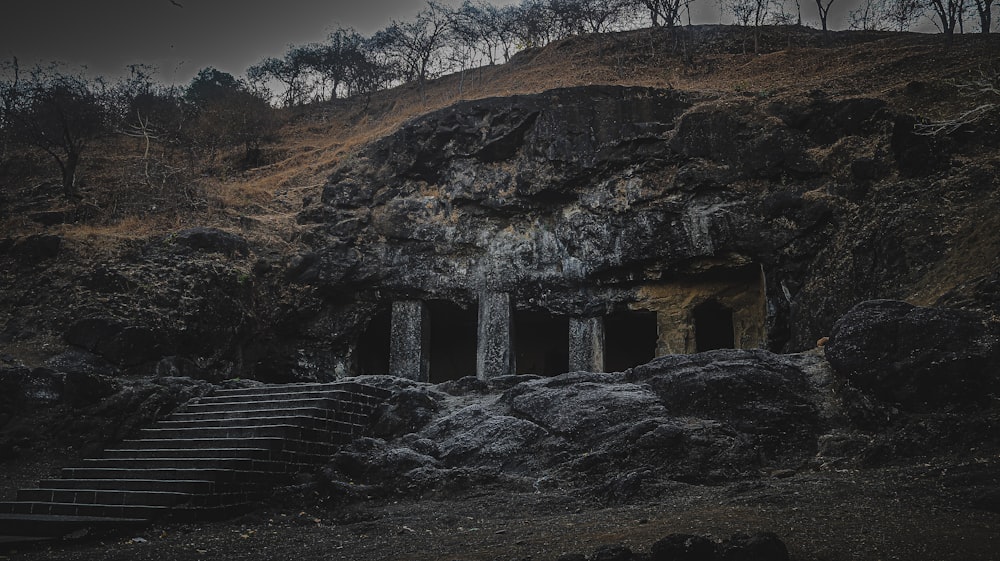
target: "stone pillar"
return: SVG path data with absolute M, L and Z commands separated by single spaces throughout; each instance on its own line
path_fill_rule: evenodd
M 428 314 L 423 301 L 393 301 L 389 365 L 390 374 L 419 381 L 428 381 L 429 367 L 429 335 Z
M 509 293 L 491 292 L 480 293 L 479 302 L 477 340 L 477 377 L 484 380 L 500 376 L 508 375 L 516 373 L 513 344 L 511 299 Z
M 595 317 L 591 318 L 569 318 L 569 371 L 604 372 L 604 355 L 605 339 L 604 322 L 602 317 Z

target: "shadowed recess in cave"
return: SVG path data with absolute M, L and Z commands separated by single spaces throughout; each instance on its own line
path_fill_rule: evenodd
M 605 372 L 618 372 L 651 361 L 656 355 L 658 333 L 656 313 L 651 311 L 630 310 L 616 312 L 605 317 Z
M 389 373 L 390 342 L 391 334 L 391 311 L 387 309 L 376 313 L 359 339 L 355 351 L 355 367 L 357 375 L 385 375 Z
M 735 348 L 734 334 L 733 311 L 714 300 L 708 300 L 695 308 L 693 313 L 697 353 L 717 349 Z
M 429 379 L 431 383 L 438 383 L 463 377 L 476 375 L 477 343 L 477 311 L 473 309 L 464 309 L 458 305 L 447 301 L 426 301 L 429 320 L 430 337 L 429 346 Z
M 544 312 L 530 311 L 516 311 L 514 315 L 514 335 L 516 359 L 516 373 L 521 374 L 534 374 L 546 376 L 553 376 L 567 372 L 569 368 L 569 319 Z

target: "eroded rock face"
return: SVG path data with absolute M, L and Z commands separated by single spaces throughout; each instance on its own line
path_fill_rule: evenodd
M 917 307 L 900 301 L 877 300 L 860 303 L 836 323 L 826 350 L 826 356 L 837 373 L 858 387 L 884 400 L 911 410 L 928 410 L 951 404 L 967 404 L 986 403 L 1000 387 L 997 369 L 1000 364 L 1000 326 L 985 314 L 967 311 Z
M 132 374 L 171 372 L 219 380 L 233 376 L 272 381 L 323 380 L 358 373 L 358 342 L 375 318 L 398 300 L 442 300 L 473 310 L 483 291 L 509 293 L 515 309 L 586 319 L 632 308 L 658 313 L 658 354 L 696 351 L 689 308 L 710 297 L 733 309 L 739 347 L 788 352 L 810 349 L 855 303 L 876 298 L 912 299 L 971 308 L 996 306 L 994 274 L 983 264 L 980 277 L 949 292 L 934 281 L 962 264 L 954 255 L 994 230 L 996 170 L 974 158 L 957 158 L 999 140 L 985 125 L 955 137 L 931 139 L 913 134 L 914 119 L 871 97 L 841 98 L 817 90 L 801 97 L 774 98 L 629 87 L 595 86 L 465 102 L 419 117 L 347 157 L 299 213 L 296 254 L 250 242 L 234 232 L 199 227 L 136 242 L 115 262 L 79 266 L 66 240 L 33 237 L 0 241 L 0 268 L 6 290 L 0 293 L 0 344 L 53 337 L 101 357 Z
M 558 485 L 560 481 L 593 485 L 602 495 L 622 499 L 636 494 L 647 485 L 668 480 L 702 483 L 758 475 L 760 470 L 793 467 L 815 454 L 818 437 L 830 427 L 830 419 L 820 414 L 820 391 L 808 370 L 822 359 L 807 355 L 776 355 L 763 351 L 722 351 L 684 357 L 666 357 L 623 374 L 573 373 L 548 378 L 526 377 L 501 394 L 466 393 L 464 389 L 444 399 L 438 389 L 460 389 L 461 384 L 431 385 L 410 383 L 407 399 L 395 402 L 397 417 L 409 417 L 400 407 L 409 402 L 416 411 L 426 411 L 428 401 L 440 406 L 433 418 L 410 433 L 353 443 L 337 456 L 324 475 L 331 480 L 353 478 L 370 487 L 426 489 L 448 484 L 458 473 L 480 477 L 526 479 L 534 485 Z
M 395 299 L 442 299 L 472 305 L 482 291 L 510 292 L 517 308 L 574 316 L 595 316 L 633 304 L 667 286 L 697 286 L 701 279 L 725 280 L 753 267 L 760 270 L 763 304 L 745 333 L 764 333 L 749 345 L 784 351 L 807 350 L 856 302 L 875 297 L 902 297 L 940 259 L 963 217 L 954 211 L 982 198 L 978 191 L 956 194 L 947 210 L 941 208 L 941 193 L 949 181 L 911 174 L 907 125 L 879 99 L 815 97 L 774 101 L 626 87 L 597 86 L 554 90 L 539 94 L 463 102 L 412 120 L 396 132 L 358 151 L 335 171 L 322 194 L 298 215 L 313 250 L 290 263 L 289 275 L 310 288 L 351 291 L 355 303 L 325 313 L 363 316 Z M 348 350 L 358 330 L 342 322 L 334 328 Z M 677 341 L 660 341 L 663 348 L 687 349 L 681 329 Z M 947 177 L 948 170 L 936 164 L 933 171 Z

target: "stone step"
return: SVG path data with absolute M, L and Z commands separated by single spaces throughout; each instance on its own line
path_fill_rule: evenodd
M 113 449 L 105 450 L 103 454 L 104 458 L 126 458 L 130 459 L 147 458 L 218 458 L 222 457 L 255 459 L 260 460 L 275 460 L 280 459 L 281 452 L 259 447 L 248 447 L 244 448 L 191 448 L 159 449 L 152 448 L 148 449 L 135 448 L 131 449 Z
M 66 468 L 73 469 L 110 468 L 125 469 L 137 471 L 173 468 L 178 469 L 204 469 L 208 468 L 276 473 L 285 473 L 289 464 L 285 462 L 244 458 L 181 458 L 104 458 L 83 460 L 78 468 Z
M 249 437 L 228 439 L 216 438 L 165 438 L 122 441 L 122 445 L 130 449 L 166 449 L 189 450 L 207 448 L 268 448 L 274 451 L 282 451 L 294 453 L 303 453 L 329 456 L 339 451 L 339 443 L 308 441 L 275 437 Z
M 37 488 L 20 490 L 15 501 L 0 503 L 0 543 L 13 543 L 33 539 L 129 528 L 169 514 L 174 519 L 201 520 L 233 516 L 264 496 L 272 485 L 289 479 L 291 474 L 324 462 L 344 444 L 363 432 L 370 412 L 391 392 L 351 382 L 311 383 L 218 390 L 212 395 L 194 400 L 151 428 L 141 430 L 138 439 L 125 441 L 120 448 L 107 451 L 102 458 L 84 460 L 79 466 L 62 469 L 61 478 L 40 481 Z
M 264 493 L 257 485 L 240 490 L 199 494 L 168 492 L 104 490 L 96 489 L 25 489 L 18 491 L 16 502 L 59 503 L 138 506 L 160 506 L 190 509 L 199 509 L 223 507 L 245 504 L 263 497 Z
M 5 514 L 0 513 L 0 533 L 7 537 L 26 538 L 47 538 L 60 537 L 83 532 L 91 535 L 143 527 L 149 524 L 148 519 L 78 516 Z M 24 541 L 23 538 L 9 541 Z
M 75 503 L 28 502 L 10 501 L 12 502 L 0 502 L 0 513 L 9 514 L 84 516 L 114 518 L 149 519 L 161 516 L 169 510 L 169 506 L 133 505 L 81 504 Z
M 202 479 L 152 479 L 130 478 L 115 479 L 106 477 L 98 479 L 75 478 L 47 479 L 39 481 L 39 488 L 58 490 L 99 490 L 161 492 L 169 492 L 191 494 L 204 494 L 216 492 L 221 488 L 214 481 Z
M 325 407 L 292 407 L 266 408 L 243 410 L 220 410 L 192 411 L 175 413 L 164 419 L 161 423 L 175 421 L 209 421 L 229 419 L 273 418 L 291 416 L 302 416 L 332 419 L 358 425 L 367 424 L 368 415 L 343 410 L 339 408 L 332 409 Z
M 17 492 L 16 500 L 22 502 L 42 502 L 88 504 L 172 506 L 188 501 L 193 496 L 189 493 L 161 491 L 132 491 L 89 489 L 64 489 L 39 488 L 35 489 L 22 489 Z
M 219 395 L 218 393 L 198 398 L 191 404 L 203 405 L 208 404 L 239 403 L 278 402 L 311 399 L 324 399 L 336 402 L 352 402 L 352 393 L 334 389 L 321 389 L 317 390 L 290 392 L 272 392 L 251 394 Z
M 269 384 L 244 388 L 218 389 L 211 393 L 212 396 L 225 396 L 254 395 L 280 393 L 293 393 L 323 391 L 341 389 L 340 384 L 334 383 L 291 383 L 287 384 Z
M 219 402 L 207 401 L 189 403 L 177 409 L 174 414 L 218 412 L 234 412 L 314 407 L 329 409 L 338 409 L 350 412 L 366 413 L 370 408 L 364 405 L 345 403 L 325 397 L 311 398 L 281 399 L 265 399 L 250 401 L 223 401 Z
M 137 448 L 135 449 L 118 449 L 105 451 L 104 455 L 106 459 L 120 458 L 127 459 L 176 458 L 218 458 L 223 457 L 278 461 L 299 464 L 322 464 L 329 460 L 331 453 L 320 454 L 287 450 L 270 450 L 263 448 L 171 448 L 157 449 L 153 448 L 145 449 Z
M 114 480 L 131 479 L 186 480 L 194 479 L 209 480 L 218 484 L 275 482 L 278 478 L 278 474 L 271 472 L 235 470 L 216 468 L 165 468 L 136 470 L 111 467 L 99 467 L 91 468 L 71 467 L 62 469 L 62 475 L 68 479 L 110 479 Z
M 361 430 L 360 426 L 337 420 L 318 416 L 296 415 L 253 417 L 213 419 L 179 420 L 166 420 L 158 422 L 154 428 L 159 429 L 190 428 L 242 428 L 256 426 L 281 425 L 290 425 L 336 431 L 345 431 L 349 432 Z
M 214 391 L 212 396 L 257 395 L 262 394 L 285 393 L 296 393 L 327 390 L 334 390 L 348 392 L 353 395 L 353 399 L 362 398 L 372 398 L 379 401 L 386 399 L 391 395 L 391 391 L 355 382 L 331 382 L 327 383 L 304 383 L 276 384 L 257 386 L 246 388 L 222 389 Z
M 316 428 L 304 427 L 292 424 L 275 424 L 221 427 L 159 428 L 152 428 L 142 429 L 139 434 L 142 439 L 154 440 L 175 439 L 223 439 L 268 437 L 320 442 L 339 443 L 346 442 L 359 429 L 355 426 L 334 421 L 330 428 Z
M 321 398 L 311 398 L 307 399 L 281 399 L 254 401 L 232 401 L 197 403 L 190 403 L 177 409 L 171 417 L 192 413 L 222 413 L 226 412 L 239 413 L 250 411 L 271 411 L 288 409 L 311 408 L 327 409 L 339 413 L 349 413 L 366 416 L 371 414 L 373 407 L 362 403 L 347 403 L 331 399 Z

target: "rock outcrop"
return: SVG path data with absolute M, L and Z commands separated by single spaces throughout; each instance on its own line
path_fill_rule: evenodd
M 972 405 L 988 403 L 1000 388 L 1000 324 L 984 314 L 968 311 L 917 307 L 900 301 L 877 300 L 864 302 L 854 307 L 837 322 L 826 347 L 826 356 L 837 373 L 859 388 L 883 400 L 911 410 L 931 410 L 947 405 Z
M 822 361 L 815 355 L 776 355 L 763 351 L 720 351 L 684 357 L 665 357 L 629 372 L 612 374 L 572 373 L 548 378 L 526 377 L 499 395 L 491 389 L 442 393 L 461 384 L 451 383 L 435 386 L 407 383 L 406 399 L 391 400 L 382 415 L 423 420 L 408 425 L 409 432 L 358 441 L 336 455 L 323 476 L 330 482 L 359 482 L 372 492 L 420 492 L 437 488 L 451 488 L 459 481 L 507 479 L 537 486 L 586 485 L 611 499 L 624 499 L 671 481 L 702 483 L 757 476 L 762 472 L 794 469 L 816 455 L 818 438 L 838 422 L 825 412 Z

